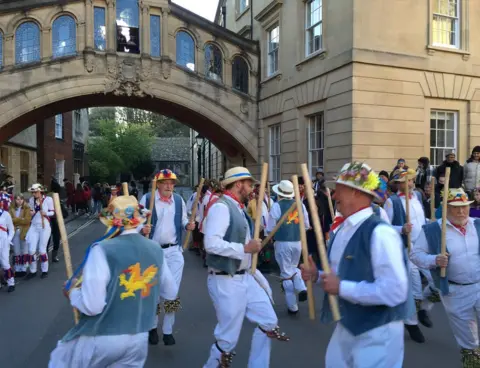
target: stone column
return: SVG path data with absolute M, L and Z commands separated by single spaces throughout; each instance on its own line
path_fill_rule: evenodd
M 46 27 L 42 29 L 41 37 L 41 60 L 45 60 L 53 58 L 52 57 L 52 46 L 51 31 L 51 27 Z
M 4 57 L 4 67 L 9 66 L 11 66 L 15 64 L 15 50 L 14 39 L 14 35 L 13 33 L 11 34 L 6 34 L 4 40 L 4 47 L 3 51 Z
M 88 50 L 93 50 L 94 48 L 94 17 L 93 4 L 93 0 L 86 0 L 85 3 L 85 49 Z
M 161 56 L 164 57 L 171 59 L 169 52 L 169 45 L 168 24 L 168 18 L 170 13 L 170 9 L 167 7 L 163 8 L 161 8 L 162 13 L 161 22 Z
M 142 30 L 140 47 L 142 55 L 151 55 L 150 42 L 150 9 L 149 5 L 145 4 L 142 1 L 141 6 L 142 13 L 141 20 L 141 26 Z
M 107 18 L 106 22 L 107 22 L 106 26 L 107 32 L 107 53 L 116 53 L 116 15 L 115 0 L 107 0 Z

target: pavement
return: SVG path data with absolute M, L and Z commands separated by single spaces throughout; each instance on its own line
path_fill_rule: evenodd
M 73 325 L 73 313 L 61 291 L 66 276 L 63 260 L 59 263 L 51 264 L 48 278 L 44 280 L 37 278 L 32 280 L 20 282 L 15 292 L 8 294 L 6 288 L 0 289 L 0 301 L 2 316 L 0 320 L 0 329 L 2 336 L 0 347 L 1 361 L 10 368 L 22 368 L 27 367 L 40 368 L 47 367 L 50 353 L 55 348 L 57 342 Z M 202 267 L 202 260 L 193 252 L 185 251 L 185 270 L 180 292 L 183 308 L 178 314 L 174 332 L 177 344 L 168 348 L 161 343 L 156 346 L 150 346 L 148 359 L 145 368 L 164 367 L 201 367 L 207 359 L 210 347 L 214 341 L 213 332 L 216 321 L 214 310 L 206 288 L 206 269 Z M 310 322 L 306 303 L 300 305 L 300 313 L 293 317 L 287 315 L 285 302 L 280 291 L 279 278 L 274 274 L 266 275 L 272 287 L 276 303 L 275 307 L 281 328 L 291 337 L 290 343 L 273 341 L 270 367 L 275 368 L 303 366 L 324 367 L 324 358 L 327 345 L 333 329 L 333 325 L 322 325 L 318 320 L 321 302 L 323 296 L 319 288 L 315 286 L 315 294 L 317 319 Z M 406 335 L 404 368 L 422 368 L 426 365 L 438 368 L 455 368 L 460 367 L 458 351 L 442 306 L 438 303 L 430 315 L 434 325 L 433 329 L 422 328 L 427 340 L 426 344 L 415 344 Z M 73 265 L 77 266 L 82 260 L 86 247 L 104 233 L 104 227 L 97 219 L 83 228 L 81 223 L 74 220 L 67 225 L 71 234 L 69 241 Z M 250 347 L 250 341 L 254 326 L 246 321 L 236 350 L 237 354 L 232 365 L 233 368 L 246 368 Z

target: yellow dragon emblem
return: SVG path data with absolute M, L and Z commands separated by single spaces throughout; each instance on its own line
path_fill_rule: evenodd
M 124 286 L 126 291 L 120 294 L 120 299 L 123 300 L 130 297 L 136 298 L 135 292 L 141 289 L 141 298 L 149 297 L 151 288 L 156 284 L 156 280 L 152 282 L 157 274 L 158 270 L 156 266 L 152 265 L 145 269 L 142 275 L 140 264 L 139 262 L 134 265 L 132 265 L 122 272 L 119 276 L 119 285 Z M 126 274 L 131 274 L 127 280 Z
M 299 224 L 299 219 L 298 210 L 295 209 L 295 210 L 291 212 L 288 216 L 286 223 L 288 225 L 289 225 L 293 222 L 295 224 Z

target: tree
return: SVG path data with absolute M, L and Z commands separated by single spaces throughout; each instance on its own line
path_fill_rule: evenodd
M 100 127 L 100 122 L 105 120 L 110 121 L 115 121 L 115 115 L 116 107 L 97 107 L 95 108 L 89 108 L 89 125 L 90 135 L 95 136 L 99 134 Z

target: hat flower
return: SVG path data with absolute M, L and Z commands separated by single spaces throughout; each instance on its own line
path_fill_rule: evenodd
M 379 187 L 380 183 L 379 178 L 371 168 L 364 164 L 357 162 L 353 162 L 347 169 L 340 173 L 339 180 L 347 182 L 354 182 L 356 186 L 364 189 L 370 191 L 374 191 Z

